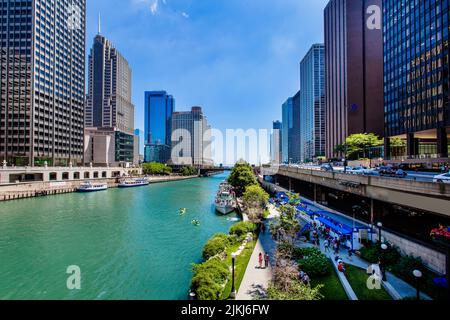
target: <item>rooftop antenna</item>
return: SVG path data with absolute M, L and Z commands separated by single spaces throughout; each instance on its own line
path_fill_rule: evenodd
M 99 11 L 98 18 L 98 35 L 102 34 L 101 33 L 101 15 Z

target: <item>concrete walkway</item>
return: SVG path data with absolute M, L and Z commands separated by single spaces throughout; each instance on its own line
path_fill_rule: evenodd
M 255 300 L 262 300 L 267 299 L 267 289 L 272 277 L 272 268 L 269 263 L 269 268 L 263 269 L 259 269 L 259 254 L 262 253 L 263 255 L 268 254 L 272 263 L 276 249 L 276 245 L 270 233 L 269 226 L 271 220 L 279 214 L 275 208 L 272 206 L 269 207 L 270 215 L 265 224 L 266 226 L 266 232 L 260 234 L 259 238 L 251 257 L 237 295 L 236 300 L 246 301 Z
M 388 272 L 386 273 L 387 281 L 384 285 L 385 289 L 396 299 L 401 299 L 408 298 L 416 296 L 416 288 L 415 288 L 401 279 Z M 362 269 L 367 270 L 371 264 L 364 260 L 358 256 L 354 255 L 350 258 L 347 250 L 341 250 L 338 255 L 345 264 L 352 265 L 358 267 Z M 335 256 L 331 248 L 327 254 L 325 251 L 324 245 L 324 241 L 325 240 L 321 239 L 321 243 L 320 250 L 324 253 L 334 261 Z M 428 295 L 421 293 L 421 298 L 424 300 L 432 300 Z M 304 243 L 303 246 L 311 247 L 312 245 Z

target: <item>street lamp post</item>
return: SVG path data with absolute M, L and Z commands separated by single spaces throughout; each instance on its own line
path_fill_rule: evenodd
M 380 270 L 382 274 L 382 279 L 383 281 L 387 281 L 386 272 L 386 266 L 385 257 L 385 253 L 388 248 L 389 247 L 385 244 L 383 244 L 381 245 L 381 249 L 380 266 Z
M 232 255 L 232 287 L 230 297 L 233 299 L 237 298 L 236 297 L 235 280 L 235 262 L 237 255 L 238 254 L 234 253 Z
M 378 222 L 377 225 L 379 233 L 378 241 L 380 248 L 382 243 L 382 237 L 381 239 L 382 234 L 382 230 L 383 224 L 380 222 Z
M 423 275 L 421 271 L 419 270 L 415 270 L 414 269 L 413 274 L 416 279 L 417 298 L 417 300 L 420 300 L 420 281 Z

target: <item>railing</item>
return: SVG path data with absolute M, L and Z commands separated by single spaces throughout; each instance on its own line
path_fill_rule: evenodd
M 313 178 L 352 182 L 362 185 L 381 188 L 398 190 L 401 191 L 433 195 L 438 196 L 450 196 L 450 187 L 433 182 L 409 180 L 385 177 L 358 175 L 341 172 L 328 172 L 317 170 L 294 168 L 282 168 L 279 173 L 283 174 L 285 172 L 309 176 Z

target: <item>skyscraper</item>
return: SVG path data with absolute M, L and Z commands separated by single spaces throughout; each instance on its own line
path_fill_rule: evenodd
M 145 162 L 154 162 L 167 163 L 170 158 L 171 149 L 172 115 L 175 110 L 175 99 L 164 91 L 150 91 L 145 93 Z
M 0 60 L 1 98 L 0 121 L 0 159 L 16 165 L 56 165 L 81 164 L 83 160 L 83 145 L 85 86 L 85 62 L 86 0 L 60 1 L 47 0 L 35 1 L 23 1 L 1 0 L 0 4 L 1 38 Z
M 325 156 L 325 142 L 326 134 L 325 111 L 325 90 L 324 86 L 325 76 L 324 67 L 325 69 L 324 53 L 325 49 L 323 44 L 314 44 L 300 63 L 300 81 L 301 85 L 300 110 L 301 133 L 300 144 L 300 162 L 309 162 L 318 157 Z
M 181 112 L 174 112 L 172 118 L 172 145 L 171 160 L 174 165 L 192 165 L 197 167 L 212 166 L 213 162 L 211 156 L 211 128 L 208 124 L 207 117 L 203 114 L 202 107 L 192 107 L 191 111 Z
M 381 16 L 382 0 L 331 0 L 324 11 L 325 27 L 325 60 L 326 114 L 326 154 L 329 158 L 340 156 L 334 152 L 336 146 L 343 143 L 348 136 L 355 133 L 374 133 L 380 136 L 384 136 L 383 75 L 383 38 L 381 24 Z
M 89 84 L 86 109 L 86 127 L 116 128 L 122 132 L 132 135 L 134 132 L 134 106 L 132 102 L 132 71 L 127 61 L 119 51 L 115 48 L 111 42 L 99 33 L 94 39 L 94 43 L 89 56 Z
M 271 138 L 271 158 L 272 164 L 276 164 L 277 165 L 282 163 L 282 134 L 283 126 L 281 122 L 279 121 L 274 121 L 273 124 L 273 130 Z
M 407 158 L 448 158 L 449 152 L 450 123 L 449 88 L 449 14 L 450 8 L 448 0 L 415 1 L 409 0 L 402 1 L 384 1 L 384 30 L 385 116 L 386 137 L 390 138 L 395 137 L 406 141 L 407 148 L 392 155 L 402 157 L 403 161 Z M 390 139 L 386 139 L 385 155 L 388 159 L 391 155 Z
M 283 122 L 282 139 L 282 163 L 300 163 L 300 95 L 300 91 L 293 97 L 289 97 L 286 101 L 282 106 L 282 111 L 283 117 L 282 124 Z
M 132 102 L 132 71 L 127 61 L 108 39 L 101 35 L 99 26 L 99 32 L 95 38 L 89 57 L 89 64 L 88 93 L 86 101 L 85 134 L 85 163 L 92 163 L 98 165 L 120 165 L 128 163 L 139 163 L 134 150 L 138 144 L 134 135 L 134 106 Z M 111 155 L 102 154 L 107 152 Z
M 289 155 L 289 134 L 292 129 L 293 125 L 293 99 L 289 97 L 282 106 L 282 121 L 283 125 L 282 130 L 282 161 L 285 165 L 290 162 Z

